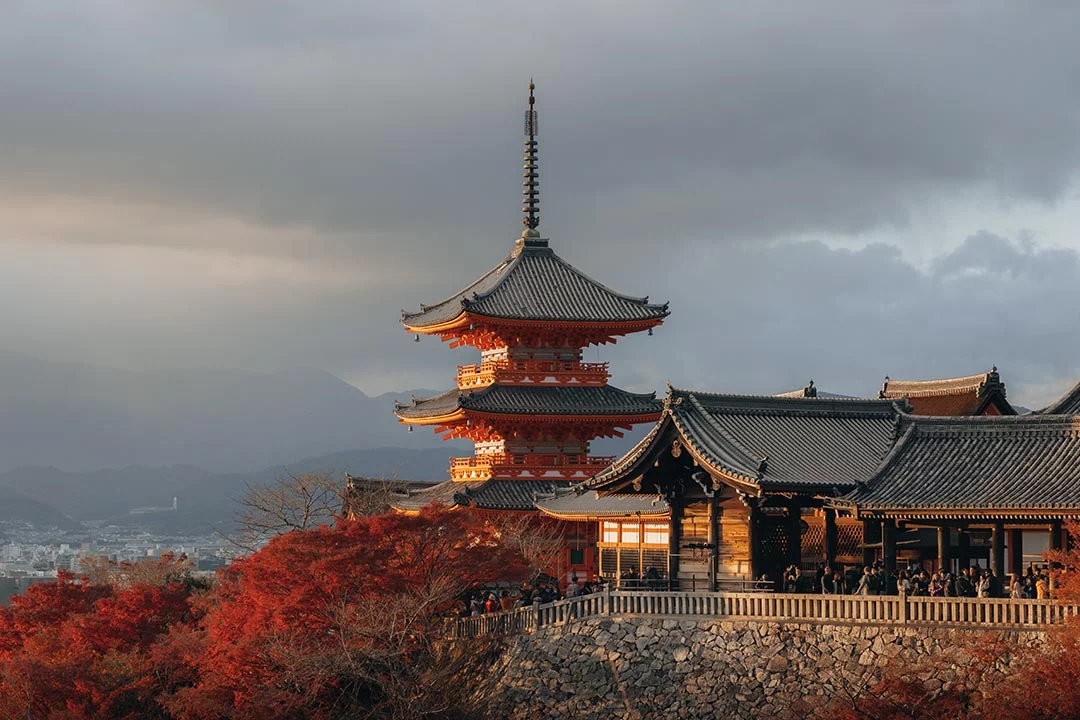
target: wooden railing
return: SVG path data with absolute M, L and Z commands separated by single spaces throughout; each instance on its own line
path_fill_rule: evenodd
M 590 363 L 575 361 L 535 360 L 501 360 L 458 366 L 458 385 L 460 389 L 467 389 L 489 385 L 496 381 L 508 384 L 551 384 L 604 385 L 610 376 L 607 363 Z
M 1052 600 L 977 598 L 795 594 L 775 593 L 703 593 L 652 591 L 608 591 L 487 615 L 470 617 L 457 620 L 452 633 L 456 637 L 527 633 L 545 627 L 562 625 L 582 618 L 597 616 L 652 616 L 692 618 L 713 618 L 786 622 L 844 623 L 890 625 L 920 624 L 978 628 L 1043 629 L 1047 626 L 1064 624 L 1069 618 L 1080 614 L 1080 606 L 1060 604 Z

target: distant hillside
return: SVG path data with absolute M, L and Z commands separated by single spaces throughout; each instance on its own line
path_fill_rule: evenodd
M 64 530 L 77 530 L 81 524 L 49 505 L 27 497 L 7 487 L 0 486 L 0 522 L 12 521 L 30 524 L 42 529 L 57 528 Z
M 432 432 L 407 433 L 393 415 L 393 400 L 406 399 L 412 392 L 371 397 L 334 376 L 318 370 L 294 370 L 268 374 L 214 369 L 140 373 L 69 363 L 48 362 L 0 350 L 0 472 L 23 466 L 53 467 L 71 471 L 130 466 L 196 466 L 217 472 L 238 472 L 338 451 L 344 447 L 363 448 L 398 447 L 417 449 L 443 445 Z
M 340 452 L 269 467 L 253 473 L 214 473 L 188 466 L 158 467 L 131 466 L 121 469 L 74 473 L 39 467 L 21 467 L 0 475 L 0 520 L 6 513 L 38 524 L 68 515 L 67 521 L 111 521 L 154 528 L 166 532 L 192 532 L 214 525 L 228 524 L 237 510 L 236 499 L 243 495 L 248 485 L 264 484 L 284 474 L 323 470 L 339 474 L 345 472 L 372 477 L 386 477 L 435 482 L 445 479 L 449 458 L 455 451 L 450 446 L 429 449 L 381 448 Z M 173 497 L 177 497 L 179 512 L 130 516 L 130 509 L 149 506 L 170 506 Z M 24 502 L 37 503 L 36 510 Z M 14 504 L 15 497 L 24 504 Z

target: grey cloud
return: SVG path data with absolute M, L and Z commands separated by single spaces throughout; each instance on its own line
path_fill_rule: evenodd
M 701 3 L 593 5 L 555 4 L 541 13 L 527 6 L 423 3 L 160 3 L 149 9 L 87 0 L 62 22 L 36 3 L 21 3 L 6 17 L 0 98 L 7 115 L 0 136 L 1 182 L 10 190 L 133 197 L 251 218 L 270 225 L 309 225 L 327 232 L 306 249 L 251 244 L 254 251 L 396 259 L 424 248 L 444 260 L 462 242 L 489 252 L 514 232 L 522 85 L 534 73 L 540 82 L 545 225 L 554 236 L 611 233 L 647 253 L 657 238 L 764 238 L 809 231 L 855 232 L 907 222 L 907 207 L 931 196 L 985 183 L 1006 198 L 1056 200 L 1075 171 L 1080 90 L 1072 35 L 1080 10 L 1067 6 L 1016 7 L 981 3 L 875 8 L 836 2 L 779 10 Z M 230 238 L 202 238 L 198 241 L 228 246 Z

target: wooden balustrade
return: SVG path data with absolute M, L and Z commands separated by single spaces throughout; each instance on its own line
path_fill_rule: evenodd
M 458 386 L 462 389 L 466 389 L 485 386 L 497 382 L 508 384 L 553 384 L 604 385 L 610 376 L 607 363 L 590 363 L 575 361 L 535 360 L 501 360 L 458 366 Z
M 458 621 L 452 634 L 457 638 L 532 632 L 541 627 L 562 625 L 582 618 L 598 616 L 656 616 L 693 619 L 710 618 L 786 622 L 842 623 L 892 625 L 918 624 L 963 627 L 1022 629 L 1044 629 L 1049 625 L 1060 625 L 1080 613 L 1080 606 L 1060 604 L 1052 600 L 934 597 L 794 594 L 778 593 L 632 591 L 607 591 L 513 610 L 508 612 L 464 618 Z
M 615 460 L 615 456 L 596 456 L 581 454 L 537 453 L 486 453 L 471 457 L 459 457 L 451 458 L 450 473 L 451 477 L 458 480 L 485 479 L 492 477 L 502 477 L 541 476 L 547 473 L 556 473 L 565 477 L 587 476 L 608 466 Z

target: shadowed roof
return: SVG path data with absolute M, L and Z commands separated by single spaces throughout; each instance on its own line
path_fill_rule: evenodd
M 1080 417 L 1026 415 L 1007 417 L 926 418 L 905 415 L 903 437 L 876 473 L 863 485 L 841 499 L 862 511 L 911 511 L 914 516 L 984 511 L 1080 510 Z
M 569 488 L 572 483 L 567 480 L 521 479 L 491 479 L 486 481 L 468 482 L 445 481 L 426 490 L 396 495 L 391 504 L 394 509 L 401 511 L 415 511 L 433 503 L 455 506 L 467 506 L 491 510 L 517 510 L 521 511 L 536 510 L 535 500 L 542 497 L 551 498 L 559 491 Z
M 1080 381 L 1051 405 L 1039 411 L 1040 414 L 1080 415 Z
M 494 318 L 605 323 L 614 322 L 661 320 L 669 314 L 667 304 L 650 304 L 647 297 L 639 298 L 619 294 L 582 273 L 558 256 L 547 244 L 546 240 L 522 240 L 506 259 L 472 284 L 444 301 L 430 306 L 422 305 L 419 312 L 402 314 L 402 321 L 408 328 L 422 328 L 450 322 L 465 312 Z
M 680 440 L 714 477 L 719 476 L 751 488 L 848 488 L 872 475 L 897 438 L 897 424 L 901 409 L 895 401 L 839 398 L 788 397 L 711 394 L 672 388 L 664 403 L 664 415 L 648 435 L 624 457 L 585 483 L 588 488 L 600 488 L 621 482 L 645 471 L 674 437 Z
M 609 385 L 595 386 L 511 386 L 494 384 L 477 390 L 452 390 L 430 398 L 413 400 L 412 404 L 397 403 L 396 414 L 403 419 L 419 419 L 444 416 L 461 409 L 487 413 L 504 414 L 605 416 L 640 415 L 655 417 L 661 410 L 661 404 L 652 393 L 640 394 L 630 393 Z

